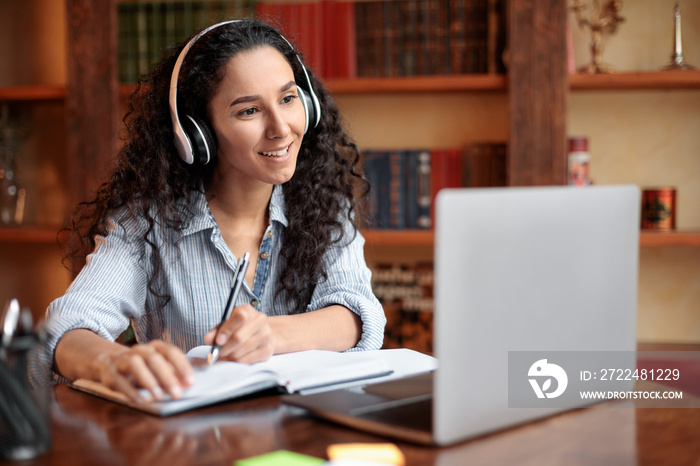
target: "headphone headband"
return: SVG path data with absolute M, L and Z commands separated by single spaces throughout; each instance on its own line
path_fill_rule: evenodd
M 208 27 L 189 40 L 180 53 L 175 63 L 171 77 L 169 93 L 169 106 L 174 135 L 174 144 L 182 160 L 189 164 L 198 161 L 203 164 L 209 163 L 216 154 L 216 143 L 214 134 L 206 123 L 195 117 L 186 114 L 181 122 L 177 107 L 177 91 L 180 69 L 189 50 L 196 41 L 215 28 L 244 20 L 228 20 Z M 297 84 L 306 119 L 304 133 L 308 130 L 309 126 L 316 127 L 319 123 L 321 114 L 320 105 L 315 93 L 305 66 L 289 41 L 280 34 L 281 38 L 287 43 L 299 62 L 305 79 L 306 92 Z

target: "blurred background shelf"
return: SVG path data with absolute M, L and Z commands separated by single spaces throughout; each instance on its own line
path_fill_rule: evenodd
M 640 246 L 645 247 L 700 247 L 700 232 L 696 231 L 680 231 L 658 232 L 642 231 L 640 237 Z
M 434 232 L 431 230 L 366 230 L 362 232 L 367 244 L 371 246 L 432 246 L 434 241 Z M 700 247 L 700 231 L 684 231 L 658 232 L 642 231 L 640 234 L 640 247 Z
M 662 90 L 685 89 L 700 89 L 700 70 L 671 70 L 667 71 L 631 72 L 592 75 L 582 74 L 573 74 L 569 76 L 569 85 L 571 90 Z
M 53 228 L 45 227 L 0 227 L 0 242 L 7 243 L 32 243 L 57 244 L 57 240 L 59 229 L 58 227 Z
M 55 100 L 63 100 L 66 96 L 66 90 L 65 86 L 51 85 L 27 85 L 25 86 L 4 86 L 0 87 L 0 101 L 32 101 Z

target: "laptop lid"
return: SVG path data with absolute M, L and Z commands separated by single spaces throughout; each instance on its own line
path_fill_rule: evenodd
M 636 351 L 636 310 L 640 196 L 638 188 L 633 186 L 601 186 L 587 188 L 553 187 L 490 189 L 448 189 L 438 192 L 435 240 L 435 322 L 434 349 L 440 365 L 435 375 L 433 419 L 435 443 L 446 444 L 584 405 L 587 401 L 575 400 L 539 408 L 509 408 L 509 352 L 614 351 Z
M 378 385 L 370 385 L 306 396 L 294 395 L 283 398 L 287 403 L 304 408 L 324 418 L 364 430 L 419 443 L 445 445 L 595 402 L 562 397 L 552 404 L 547 398 L 541 407 L 509 407 L 509 354 L 569 352 L 619 352 L 633 359 L 636 346 L 636 299 L 640 196 L 636 186 L 575 188 L 563 187 L 441 190 L 436 199 L 434 350 L 440 365 L 431 377 L 420 376 Z M 516 375 L 529 398 L 534 397 L 526 371 Z M 432 389 L 432 398 L 424 388 L 426 381 Z

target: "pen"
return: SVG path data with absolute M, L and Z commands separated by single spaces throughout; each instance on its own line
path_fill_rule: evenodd
M 217 328 L 214 338 L 211 351 L 207 359 L 208 364 L 214 364 L 218 358 L 220 350 L 220 346 L 215 342 L 218 335 L 220 328 L 229 317 L 230 307 L 235 303 L 244 279 L 249 260 L 250 255 L 247 251 L 240 260 L 236 269 L 230 293 L 226 304 L 224 310 L 220 324 Z

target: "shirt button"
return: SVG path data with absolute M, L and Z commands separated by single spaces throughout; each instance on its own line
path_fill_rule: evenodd
M 269 230 L 267 234 L 267 238 L 271 238 L 273 235 L 273 234 L 272 230 Z
M 266 252 L 262 252 L 260 255 L 260 258 L 264 260 L 266 260 L 269 256 L 270 255 Z
M 251 302 L 251 306 L 253 307 L 257 307 L 258 303 L 258 300 L 257 299 L 253 299 Z

